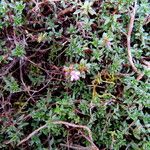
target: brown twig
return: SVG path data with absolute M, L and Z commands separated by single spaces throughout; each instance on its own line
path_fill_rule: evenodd
M 130 12 L 130 21 L 128 29 L 127 38 L 127 44 L 128 54 L 128 58 L 133 70 L 136 72 L 137 72 L 137 69 L 134 64 L 133 61 L 131 53 L 131 44 L 130 46 L 131 40 L 131 34 L 133 29 L 133 25 L 134 23 L 135 17 L 137 6 L 137 0 L 135 0 L 135 4 L 133 8 L 133 12 Z
M 72 145 L 60 144 L 60 146 L 66 147 L 70 149 L 70 148 L 76 150 L 93 150 L 92 147 L 86 147 L 75 145 L 77 146 Z
M 3 67 L 5 68 L 0 69 L 0 78 L 4 76 L 9 73 L 9 72 L 18 61 L 18 59 L 13 59 L 13 61 L 9 64 L 7 68 Z
M 28 57 L 24 56 L 24 59 L 32 64 L 37 67 L 44 71 L 48 76 L 48 71 L 45 69 L 41 67 L 37 64 L 29 59 Z
M 57 125 L 64 125 L 69 126 L 75 128 L 80 128 L 86 130 L 88 132 L 89 140 L 87 140 L 91 143 L 92 147 L 96 148 L 95 149 L 95 150 L 99 150 L 98 149 L 94 143 L 93 142 L 92 133 L 90 129 L 86 126 L 82 125 L 78 125 L 71 123 L 70 123 L 63 121 L 53 121 L 50 123 Z M 17 146 L 18 146 L 30 139 L 30 138 L 36 134 L 41 130 L 48 127 L 48 125 L 46 124 L 42 126 L 31 133 L 25 138 L 18 143 Z
M 41 130 L 45 128 L 47 128 L 47 124 L 44 125 L 34 131 L 25 138 L 18 143 L 17 146 L 18 146 L 30 139 L 30 138 L 36 134 Z
M 58 18 L 64 15 L 74 12 L 74 8 L 73 7 L 70 7 L 66 8 L 58 13 Z
M 133 9 L 132 7 L 132 11 L 133 12 L 129 11 L 130 15 L 130 22 L 128 27 L 127 40 L 127 45 L 128 59 L 131 66 L 134 72 L 138 73 L 138 75 L 137 79 L 140 80 L 143 76 L 144 75 L 140 72 L 138 70 L 134 64 L 132 57 L 131 50 L 131 36 L 133 28 L 135 18 L 137 7 L 137 0 L 135 0 L 134 5 Z
M 20 79 L 23 85 L 24 89 L 24 91 L 26 91 L 29 95 L 31 99 L 35 102 L 35 101 L 30 92 L 30 88 L 26 86 L 26 85 L 23 78 L 22 67 L 22 60 L 20 58 Z
M 144 21 L 144 25 L 147 25 L 150 21 L 150 14 L 146 16 Z

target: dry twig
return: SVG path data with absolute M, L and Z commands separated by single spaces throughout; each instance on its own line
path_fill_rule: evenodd
M 134 7 L 132 7 L 132 12 L 129 11 L 130 15 L 130 22 L 128 27 L 127 40 L 127 45 L 128 59 L 133 70 L 135 72 L 138 74 L 137 80 L 140 80 L 143 76 L 144 75 L 140 72 L 138 70 L 134 64 L 132 57 L 131 50 L 131 36 L 133 28 L 135 17 L 136 12 L 137 8 L 137 0 L 135 0 L 134 5 Z
M 69 126 L 75 128 L 80 128 L 86 130 L 88 132 L 89 140 L 88 140 L 91 144 L 93 148 L 94 146 L 95 150 L 99 150 L 95 144 L 93 142 L 92 133 L 90 129 L 86 126 L 82 125 L 78 125 L 71 123 L 70 123 L 63 121 L 53 121 L 50 123 L 57 125 L 64 125 Z M 18 146 L 30 139 L 30 138 L 36 134 L 41 130 L 48 127 L 48 125 L 46 124 L 42 126 L 31 133 L 25 138 L 19 142 L 17 146 Z
M 96 150 L 95 147 L 89 146 L 90 147 L 85 147 L 76 145 L 72 145 L 60 144 L 61 146 L 66 147 L 70 149 L 70 148 L 76 150 Z
M 69 13 L 70 13 L 74 12 L 74 8 L 73 7 L 69 7 L 67 8 L 66 8 L 58 13 L 58 18 Z

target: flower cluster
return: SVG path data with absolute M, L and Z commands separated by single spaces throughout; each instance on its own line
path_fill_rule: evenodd
M 71 81 L 76 80 L 74 81 L 79 80 L 80 76 L 80 72 L 78 71 L 71 71 L 70 75 L 71 77 Z
M 65 73 L 66 78 L 70 79 L 72 81 L 76 81 L 80 79 L 80 77 L 83 78 L 85 78 L 87 72 L 88 74 L 90 71 L 90 65 L 91 64 L 87 63 L 87 60 L 81 59 L 79 64 L 72 64 L 68 67 L 64 66 L 64 69 L 63 69 Z
M 64 67 L 65 75 L 68 79 L 69 77 L 71 81 L 76 81 L 80 79 L 80 71 L 76 70 L 75 70 L 73 65 L 68 66 L 70 67 Z

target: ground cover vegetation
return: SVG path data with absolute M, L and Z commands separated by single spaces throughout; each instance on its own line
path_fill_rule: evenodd
M 150 39 L 149 35 L 150 15 L 150 4 L 148 0 L 1 0 L 0 3 L 0 149 L 5 150 L 70 150 L 74 149 L 79 150 L 150 150 L 150 83 L 150 47 L 149 43 Z

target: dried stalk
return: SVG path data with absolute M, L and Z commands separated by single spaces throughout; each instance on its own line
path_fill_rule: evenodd
M 130 22 L 128 27 L 127 40 L 127 45 L 128 59 L 131 66 L 134 72 L 136 72 L 138 75 L 137 80 L 140 80 L 143 76 L 144 75 L 140 72 L 138 70 L 134 64 L 131 52 L 131 36 L 132 32 L 135 19 L 136 12 L 137 8 L 137 0 L 135 0 L 134 5 L 134 7 L 132 7 L 132 11 L 133 12 L 129 11 L 130 15 Z
M 96 148 L 95 149 L 95 150 L 99 150 L 93 142 L 92 133 L 90 129 L 86 126 L 82 125 L 78 125 L 71 123 L 70 123 L 63 121 L 53 121 L 50 123 L 58 125 L 64 125 L 69 126 L 75 128 L 80 128 L 85 130 L 88 132 L 89 140 L 90 144 L 91 142 L 92 147 Z M 46 124 L 42 126 L 31 133 L 25 138 L 18 143 L 17 146 L 18 146 L 27 141 L 33 136 L 39 132 L 41 130 L 48 127 L 48 125 Z

